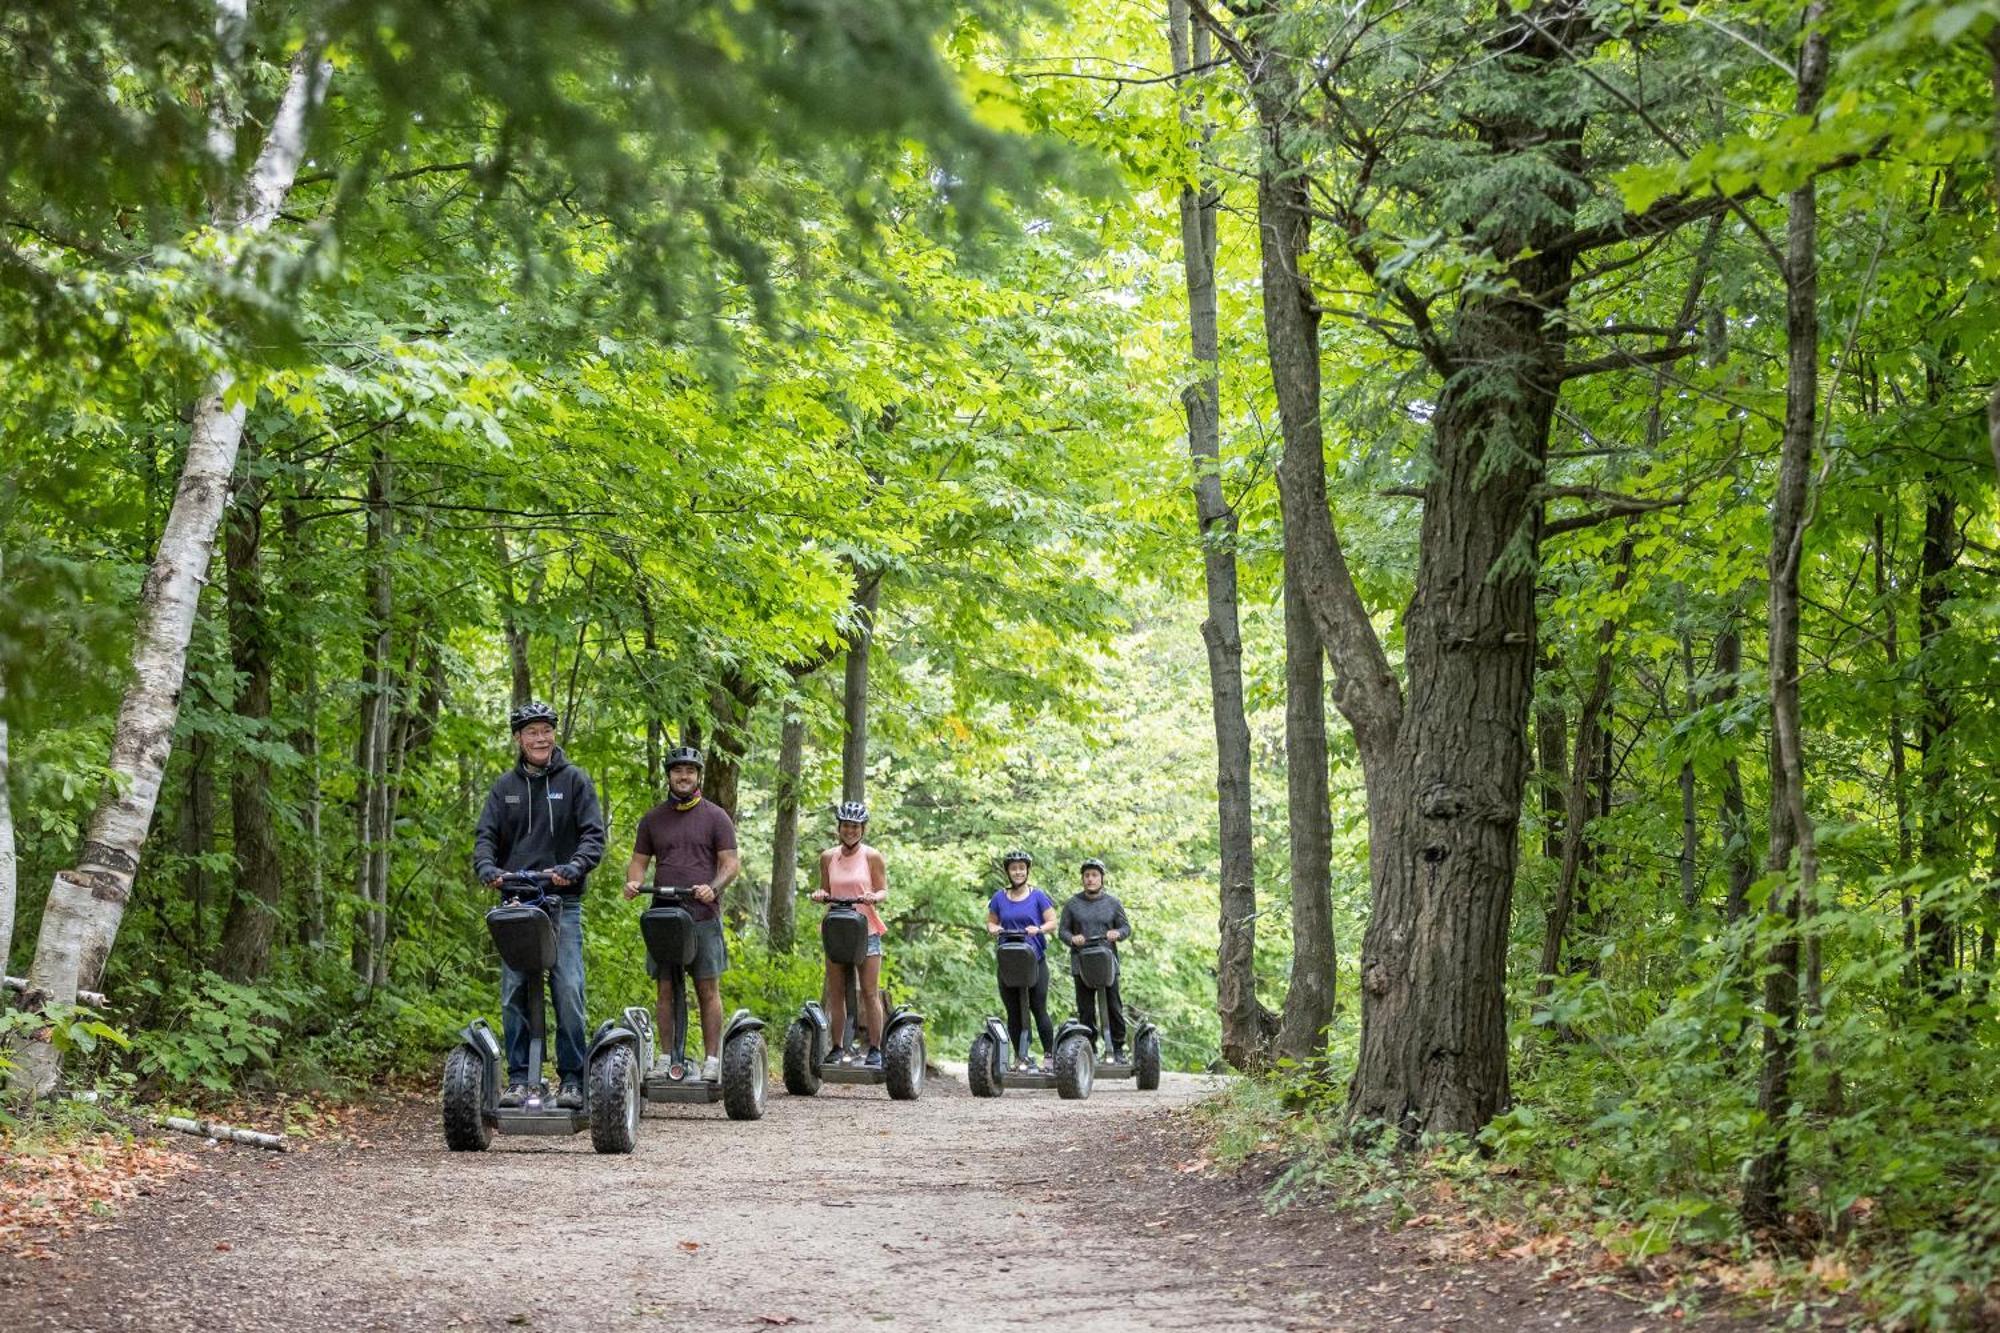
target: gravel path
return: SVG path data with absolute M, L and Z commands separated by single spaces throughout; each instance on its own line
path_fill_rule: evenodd
M 974 1329 L 1046 1326 L 1068 1329 L 1591 1330 L 1747 1327 L 1750 1313 L 1652 1311 L 1639 1291 L 1581 1290 L 1532 1261 L 1459 1261 L 1417 1233 L 1386 1233 L 1376 1221 L 1303 1208 L 1268 1216 L 1256 1182 L 1195 1171 L 1188 1127 L 1169 1112 L 1203 1097 L 1213 1081 L 1171 1074 L 1156 1094 L 1103 1083 L 1086 1103 L 1019 1089 L 991 1102 L 970 1098 L 960 1078 L 933 1078 L 916 1104 L 890 1102 L 880 1088 L 827 1088 L 815 1099 L 787 1097 L 775 1081 L 763 1121 L 731 1123 L 717 1107 L 650 1107 L 635 1155 L 599 1158 L 584 1135 L 569 1139 L 501 1138 L 487 1154 L 446 1153 L 433 1104 L 408 1100 L 363 1120 L 352 1139 L 284 1158 L 244 1148 L 194 1148 L 203 1166 L 136 1202 L 107 1226 L 57 1245 L 54 1260 L 0 1259 L 0 1329 L 10 1333 L 200 1333 L 468 1329 L 614 1332 L 660 1329 Z

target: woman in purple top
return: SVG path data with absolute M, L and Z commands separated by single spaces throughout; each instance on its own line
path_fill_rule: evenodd
M 1011 1049 L 1022 1054 L 1018 1067 L 1032 1070 L 1032 1062 L 1026 1058 L 1027 1010 L 1031 1011 L 1044 1054 L 1043 1069 L 1049 1069 L 1055 1032 L 1047 1011 L 1048 972 L 1046 962 L 1046 934 L 1057 927 L 1056 907 L 1045 891 L 1028 883 L 1031 859 L 1025 851 L 1010 850 L 1002 860 L 1009 880 L 1008 887 L 994 894 L 989 903 L 987 930 L 995 937 L 1004 931 L 1025 932 L 1040 958 L 1036 980 L 1024 1006 L 1019 992 L 1002 988 L 1001 995 L 1006 1011 Z

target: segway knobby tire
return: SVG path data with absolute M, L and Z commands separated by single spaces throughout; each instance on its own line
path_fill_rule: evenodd
M 884 1055 L 887 1090 L 893 1100 L 916 1100 L 921 1093 L 925 1075 L 926 1054 L 922 1027 L 915 1023 L 908 1023 L 891 1032 L 886 1039 Z
M 815 1096 L 820 1089 L 822 1081 L 814 1056 L 814 1027 L 804 1019 L 797 1019 L 788 1027 L 783 1054 L 783 1080 L 788 1093 L 798 1096 Z
M 757 1120 L 764 1114 L 767 1073 L 766 1044 L 761 1030 L 743 1031 L 725 1043 L 721 1064 L 721 1077 L 725 1109 L 729 1118 L 735 1120 Z
M 640 1115 L 640 1079 L 632 1047 L 622 1043 L 601 1053 L 589 1069 L 589 1111 L 592 1145 L 597 1153 L 620 1155 L 635 1151 Z
M 1161 1054 L 1158 1039 L 1155 1033 L 1149 1031 L 1141 1035 L 1137 1040 L 1134 1047 L 1135 1081 L 1137 1089 L 1150 1091 L 1159 1089 L 1161 1080 Z
M 461 1046 L 451 1051 L 444 1068 L 441 1090 L 443 1131 L 447 1147 L 452 1151 L 485 1151 L 490 1145 L 492 1132 L 483 1115 L 484 1073 L 483 1062 L 469 1049 Z
M 972 1096 L 985 1098 L 1002 1096 L 1004 1087 L 998 1074 L 998 1049 L 990 1035 L 980 1034 L 972 1043 L 968 1058 L 967 1084 Z
M 1054 1068 L 1057 1089 L 1061 1100 L 1087 1100 L 1094 1082 L 1094 1053 L 1088 1038 L 1079 1032 L 1059 1042 L 1055 1053 Z

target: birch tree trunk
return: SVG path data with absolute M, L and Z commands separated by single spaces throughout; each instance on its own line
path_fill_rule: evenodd
M 1789 870 L 1793 849 L 1799 854 L 1796 879 L 1773 895 L 1770 911 L 1776 919 L 1765 976 L 1763 1055 L 1758 1104 L 1772 1137 L 1750 1163 L 1740 1210 L 1748 1226 L 1776 1227 L 1783 1221 L 1793 1114 L 1791 1089 L 1800 1013 L 1800 919 L 1817 886 L 1817 852 L 1813 826 L 1805 807 L 1799 692 L 1800 575 L 1815 437 L 1818 386 L 1817 237 L 1816 189 L 1810 178 L 1789 196 L 1785 260 L 1788 366 L 1785 425 L 1772 508 L 1772 532 L 1769 556 L 1769 659 L 1772 730 L 1773 821 L 1767 870 L 1782 876 Z M 1826 79 L 1828 52 L 1823 0 L 1812 0 L 1805 10 L 1795 110 L 1800 117 L 1813 117 Z
M 71 1004 L 79 986 L 96 987 L 128 902 L 171 746 L 198 597 L 207 574 L 243 429 L 245 405 L 229 399 L 236 378 L 227 368 L 214 371 L 193 412 L 191 436 L 173 504 L 140 597 L 131 680 L 121 703 L 108 768 L 110 777 L 87 826 L 77 865 L 54 876 L 29 977 L 29 1005 Z M 248 238 L 267 232 L 287 197 L 304 154 L 312 115 L 332 72 L 311 45 L 295 55 L 269 131 L 238 193 L 218 222 L 237 236 Z M 55 1050 L 45 1039 L 29 1039 L 22 1052 L 23 1083 L 33 1096 L 53 1090 L 58 1074 Z M 227 96 L 217 100 L 233 141 L 242 108 Z M 219 23 L 241 22 L 241 5 L 222 0 Z
M 805 726 L 803 719 L 788 709 L 783 720 L 779 753 L 774 833 L 772 846 L 770 899 L 767 914 L 769 937 L 772 949 L 789 952 L 794 945 L 798 859 L 799 787 L 802 773 Z
M 1225 498 L 1219 475 L 1219 332 L 1215 271 L 1219 190 L 1206 179 L 1179 191 L 1179 213 L 1192 359 L 1197 367 L 1195 380 L 1183 389 L 1196 514 L 1201 541 L 1207 613 L 1201 628 L 1207 656 L 1217 756 L 1216 784 L 1219 840 L 1219 909 L 1217 997 L 1223 1059 L 1239 1070 L 1259 1069 L 1267 1061 L 1275 1023 L 1257 999 L 1254 966 L 1257 903 L 1250 790 L 1251 744 L 1245 712 L 1236 552 L 1237 516 Z M 1176 78 L 1211 63 L 1211 36 L 1206 28 L 1192 25 L 1186 0 L 1171 0 L 1168 33 Z M 1207 125 L 1198 132 L 1206 143 Z M 1183 110 L 1184 126 L 1193 119 Z

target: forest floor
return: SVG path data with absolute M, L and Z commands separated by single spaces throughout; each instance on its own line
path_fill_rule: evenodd
M 1422 1233 L 1308 1207 L 1267 1215 L 1257 1181 L 1208 1168 L 1184 1109 L 1212 1085 L 1174 1074 L 1157 1094 L 1105 1083 L 1082 1104 L 1031 1091 L 979 1102 L 952 1078 L 933 1079 L 917 1104 L 892 1103 L 876 1088 L 828 1088 L 810 1101 L 774 1089 L 762 1122 L 730 1123 L 718 1108 L 649 1107 L 635 1155 L 596 1157 L 587 1139 L 502 1138 L 484 1155 L 447 1154 L 428 1102 L 391 1100 L 350 1120 L 343 1135 L 289 1156 L 181 1139 L 194 1169 L 163 1175 L 90 1230 L 0 1258 L 0 1309 L 10 1333 L 108 1333 L 112 1330 L 616 1330 L 767 1327 L 953 1329 L 1051 1324 L 1071 1329 L 1624 1330 L 1755 1326 L 1747 1315 L 1648 1312 L 1655 1295 L 1639 1288 L 1585 1287 L 1533 1257 L 1465 1258 Z

